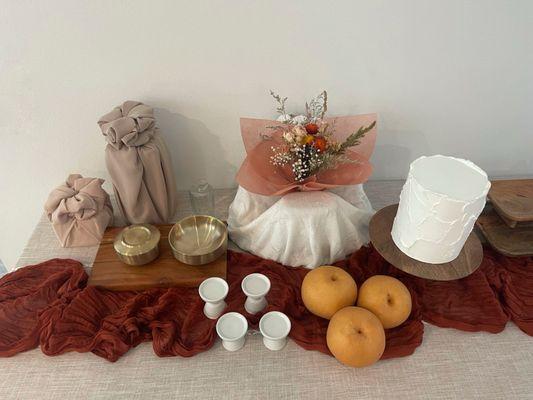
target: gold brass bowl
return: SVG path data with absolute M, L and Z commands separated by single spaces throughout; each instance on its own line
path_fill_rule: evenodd
M 195 215 L 181 220 L 174 225 L 171 230 L 168 237 L 169 243 L 175 258 L 179 261 L 189 265 L 201 265 L 209 263 L 215 260 L 227 251 L 227 228 L 225 224 L 215 217 L 200 215 Z
M 141 265 L 149 263 L 159 256 L 159 248 L 160 232 L 155 226 L 148 224 L 136 224 L 124 228 L 116 237 L 114 241 L 114 248 L 120 260 L 125 263 L 131 265 Z

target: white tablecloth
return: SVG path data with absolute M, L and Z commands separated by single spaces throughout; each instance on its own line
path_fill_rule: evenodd
M 153 353 L 150 343 L 145 343 L 130 351 L 116 363 L 111 363 L 92 354 L 71 353 L 56 357 L 47 357 L 37 349 L 9 358 L 0 359 L 0 399 L 142 399 L 169 398 L 198 399 L 358 399 L 372 398 L 401 399 L 504 399 L 533 398 L 533 339 L 520 331 L 511 322 L 501 334 L 471 333 L 425 325 L 424 341 L 412 356 L 383 361 L 365 369 L 352 369 L 339 364 L 335 359 L 317 352 L 304 350 L 289 340 L 287 347 L 279 352 L 270 352 L 263 347 L 260 336 L 253 332 L 249 333 L 245 347 L 236 353 L 230 353 L 224 350 L 219 342 L 209 351 L 190 358 L 159 358 Z M 18 267 L 42 261 L 54 257 L 68 257 L 81 260 L 89 271 L 97 248 L 73 249 L 61 249 L 47 221 L 43 218 L 38 224 L 18 263 Z M 364 188 L 375 209 L 396 202 L 402 182 L 369 182 Z M 225 190 L 217 192 L 217 208 L 222 219 L 235 191 Z M 186 197 L 183 193 L 179 217 L 190 213 Z

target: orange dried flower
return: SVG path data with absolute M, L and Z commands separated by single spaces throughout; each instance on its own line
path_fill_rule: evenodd
M 311 135 L 306 135 L 303 141 L 303 144 L 313 144 L 313 143 L 315 139 L 315 137 Z
M 326 150 L 327 146 L 327 142 L 325 138 L 321 136 L 317 137 L 314 137 L 314 140 L 312 144 L 313 146 L 314 147 L 321 152 L 323 152 Z

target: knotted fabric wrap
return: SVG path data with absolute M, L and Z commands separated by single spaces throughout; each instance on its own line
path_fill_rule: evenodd
M 50 194 L 44 206 L 45 210 L 62 247 L 92 246 L 99 243 L 106 228 L 112 220 L 113 212 L 109 196 L 102 187 L 104 180 L 96 178 L 84 178 L 78 174 L 71 174 L 63 185 L 57 187 Z
M 153 341 L 154 352 L 159 356 L 192 356 L 210 348 L 216 340 L 215 321 L 207 319 L 202 312 L 203 303 L 196 288 L 153 289 L 139 292 L 114 292 L 86 286 L 87 276 L 81 264 L 73 260 L 54 259 L 37 265 L 25 267 L 0 278 L 0 356 L 6 357 L 40 346 L 44 354 L 57 355 L 70 351 L 90 352 L 114 362 L 130 349 L 145 341 Z M 398 327 L 386 331 L 386 347 L 382 359 L 410 355 L 422 342 L 424 331 L 423 320 L 434 325 L 468 331 L 501 332 L 510 319 L 528 335 L 533 335 L 533 257 L 506 258 L 486 246 L 482 266 L 471 275 L 458 281 L 441 282 L 425 280 L 408 275 L 390 265 L 371 247 L 363 247 L 348 258 L 335 264 L 349 272 L 359 286 L 371 276 L 378 274 L 391 275 L 401 280 L 410 290 L 413 301 L 413 310 L 408 320 Z M 291 268 L 251 255 L 228 251 L 228 280 L 230 288 L 226 301 L 228 305 L 226 311 L 237 311 L 246 316 L 252 329 L 257 329 L 260 318 L 266 312 L 278 310 L 288 315 L 292 324 L 290 338 L 304 348 L 329 354 L 326 342 L 327 320 L 312 315 L 306 309 L 300 295 L 302 281 L 308 271 L 302 268 Z M 244 308 L 245 296 L 240 287 L 243 277 L 252 272 L 264 273 L 272 283 L 272 288 L 267 296 L 268 306 L 264 311 L 255 315 L 247 314 Z
M 365 182 L 371 176 L 372 168 L 369 159 L 373 150 L 376 138 L 376 127 L 369 131 L 362 139 L 360 144 L 349 149 L 345 154 L 352 162 L 340 164 L 335 168 L 322 171 L 302 182 L 296 182 L 289 166 L 275 166 L 269 161 L 273 153 L 271 147 L 282 144 L 282 129 L 276 129 L 268 128 L 281 125 L 278 121 L 245 118 L 241 118 L 241 132 L 247 155 L 236 177 L 237 182 L 248 191 L 254 193 L 266 196 L 276 196 L 295 191 L 317 191 L 345 185 L 353 185 Z M 356 132 L 359 128 L 369 125 L 377 119 L 377 114 L 366 114 L 366 115 L 338 117 L 325 119 L 333 131 L 335 140 L 342 142 L 351 134 Z M 271 140 L 265 140 L 263 136 L 269 136 Z
M 108 143 L 106 149 L 106 163 L 108 171 L 112 179 L 114 191 L 119 208 L 126 221 L 130 223 L 164 223 L 169 221 L 176 212 L 177 196 L 175 179 L 172 167 L 171 159 L 165 144 L 158 131 L 154 117 L 153 108 L 136 101 L 127 101 L 99 119 L 98 123 Z
M 304 266 L 308 268 L 314 268 L 321 265 L 328 265 L 344 258 L 358 249 L 369 241 L 369 223 L 374 211 L 364 191 L 362 183 L 319 191 L 294 192 L 279 196 L 264 196 L 252 193 L 240 186 L 228 212 L 228 231 L 232 240 L 242 249 L 260 257 L 272 260 L 288 266 Z

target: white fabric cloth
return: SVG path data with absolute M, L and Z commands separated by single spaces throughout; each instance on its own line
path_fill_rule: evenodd
M 336 188 L 329 191 L 295 192 L 282 196 L 264 196 L 252 193 L 239 186 L 235 199 L 229 208 L 228 227 L 231 240 L 244 250 L 266 259 L 270 259 L 288 266 L 303 266 L 310 268 L 330 264 L 357 250 L 369 241 L 368 224 L 374 212 L 361 184 Z

